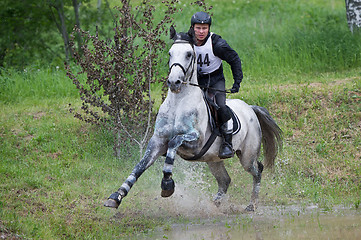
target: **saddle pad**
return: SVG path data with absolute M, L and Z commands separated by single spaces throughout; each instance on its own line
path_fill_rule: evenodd
M 241 125 L 240 121 L 238 117 L 234 112 L 229 106 L 227 106 L 230 110 L 233 123 L 233 130 L 232 135 L 233 135 L 237 134 L 240 130 L 241 129 Z M 208 102 L 206 98 L 204 98 L 204 100 L 206 104 L 208 115 L 209 122 L 212 132 L 217 125 L 216 124 L 215 119 L 210 108 L 209 102 Z
M 233 111 L 230 107 L 226 106 L 231 110 L 232 115 L 233 125 L 233 133 L 232 133 L 233 135 L 237 134 L 240 130 L 241 129 L 241 125 L 240 121 L 238 117 Z

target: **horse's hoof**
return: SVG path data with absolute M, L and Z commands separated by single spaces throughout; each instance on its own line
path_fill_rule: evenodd
M 213 201 L 217 208 L 218 207 L 222 204 L 221 203 L 223 198 L 224 198 L 225 194 L 217 193 L 214 198 Z
M 119 205 L 116 201 L 112 199 L 109 199 L 105 201 L 104 206 L 107 207 L 114 208 L 118 208 L 119 206 Z
M 244 212 L 251 213 L 249 212 L 254 212 L 256 208 L 255 207 L 253 204 L 251 204 L 247 206 L 244 210 Z
M 116 192 L 112 194 L 111 195 L 105 202 L 104 205 L 106 207 L 114 208 L 118 208 L 121 202 L 122 198 L 122 197 L 118 192 Z
M 169 197 L 174 193 L 174 189 L 172 190 L 162 190 L 161 192 L 161 196 L 165 198 L 165 197 Z
M 175 186 L 175 184 L 172 178 L 168 178 L 168 179 L 163 178 L 162 180 L 161 187 L 162 188 L 161 195 L 163 197 L 167 197 L 171 196 L 174 192 Z

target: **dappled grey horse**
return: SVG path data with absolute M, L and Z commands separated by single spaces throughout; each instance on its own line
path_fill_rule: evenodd
M 197 73 L 193 46 L 186 34 L 178 33 L 172 27 L 171 38 L 175 41 L 169 51 L 170 58 L 169 63 L 170 70 L 168 80 L 168 95 L 160 107 L 156 120 L 154 133 L 149 142 L 143 157 L 119 189 L 108 198 L 104 205 L 108 207 L 118 208 L 123 198 L 127 195 L 134 184 L 144 171 L 152 165 L 158 157 L 166 155 L 163 171 L 164 176 L 161 183 L 162 197 L 168 197 L 173 194 L 175 186 L 172 176 L 173 165 L 176 154 L 186 160 L 206 162 L 218 183 L 218 191 L 214 198 L 215 203 L 219 204 L 226 193 L 231 180 L 226 170 L 223 159 L 218 158 L 218 151 L 222 140 L 218 135 L 207 151 L 200 157 L 199 153 L 212 135 L 212 128 L 209 120 L 207 106 L 205 102 L 203 91 L 197 86 Z M 238 118 L 241 128 L 233 137 L 233 148 L 244 169 L 253 176 L 253 189 L 250 204 L 246 207 L 246 211 L 254 211 L 257 205 L 263 165 L 258 159 L 260 155 L 261 143 L 263 143 L 264 163 L 266 167 L 273 167 L 278 150 L 282 143 L 282 132 L 265 108 L 249 105 L 238 99 L 228 99 L 227 104 Z

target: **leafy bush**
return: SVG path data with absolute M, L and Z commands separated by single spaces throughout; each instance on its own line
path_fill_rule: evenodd
M 115 148 L 118 156 L 123 140 L 129 138 L 138 143 L 141 153 L 149 137 L 150 129 L 153 125 L 153 100 L 150 93 L 152 84 L 163 82 L 164 78 L 157 78 L 157 71 L 160 62 L 158 55 L 165 47 L 165 42 L 162 37 L 167 29 L 168 24 L 172 22 L 171 17 L 176 10 L 173 6 L 177 0 L 162 1 L 167 8 L 164 17 L 158 23 L 154 23 L 154 7 L 149 1 L 145 1 L 133 10 L 129 0 L 122 0 L 122 7 L 118 8 L 119 12 L 119 21 L 114 31 L 114 41 L 101 40 L 97 33 L 93 35 L 80 29 L 76 29 L 81 35 L 85 42 L 81 48 L 82 54 L 76 51 L 73 38 L 72 43 L 75 61 L 81 69 L 76 75 L 68 64 L 67 69 L 68 76 L 72 79 L 80 94 L 83 103 L 80 112 L 75 110 L 75 117 L 90 123 L 103 125 L 115 131 L 116 140 Z M 86 80 L 81 81 L 82 74 Z

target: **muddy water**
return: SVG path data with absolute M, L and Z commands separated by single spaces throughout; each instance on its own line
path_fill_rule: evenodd
M 177 177 L 176 190 L 172 197 L 166 198 L 156 197 L 147 199 L 148 218 L 157 218 L 161 216 L 166 219 L 184 219 L 182 224 L 167 223 L 164 227 L 148 233 L 138 235 L 135 239 L 203 240 L 254 239 L 258 240 L 289 239 L 320 239 L 361 240 L 361 209 L 356 210 L 343 207 L 336 207 L 327 211 L 316 206 L 307 206 L 303 204 L 291 206 L 266 206 L 261 202 L 256 212 L 251 214 L 241 212 L 246 206 L 247 200 L 227 195 L 222 201 L 221 207 L 216 207 L 207 189 L 210 187 L 207 181 L 202 180 L 202 166 L 194 163 L 188 165 L 184 161 L 179 163 Z M 153 181 L 154 185 L 159 184 L 159 178 L 155 179 L 147 179 L 147 183 Z M 183 180 L 179 179 L 181 174 L 185 175 Z
M 349 239 L 361 239 L 361 211 L 341 208 L 336 208 L 327 212 L 321 210 L 314 206 L 308 207 L 291 206 L 289 207 L 261 207 L 256 213 L 250 214 L 241 213 L 232 215 L 227 214 L 222 217 L 200 219 L 196 219 L 184 224 L 176 224 L 169 226 L 165 229 L 160 229 L 154 232 L 148 234 L 142 239 L 161 239 L 188 240 L 215 239 L 219 240 L 234 239 L 255 239 L 259 240 L 266 239 L 336 239 L 344 240 Z

